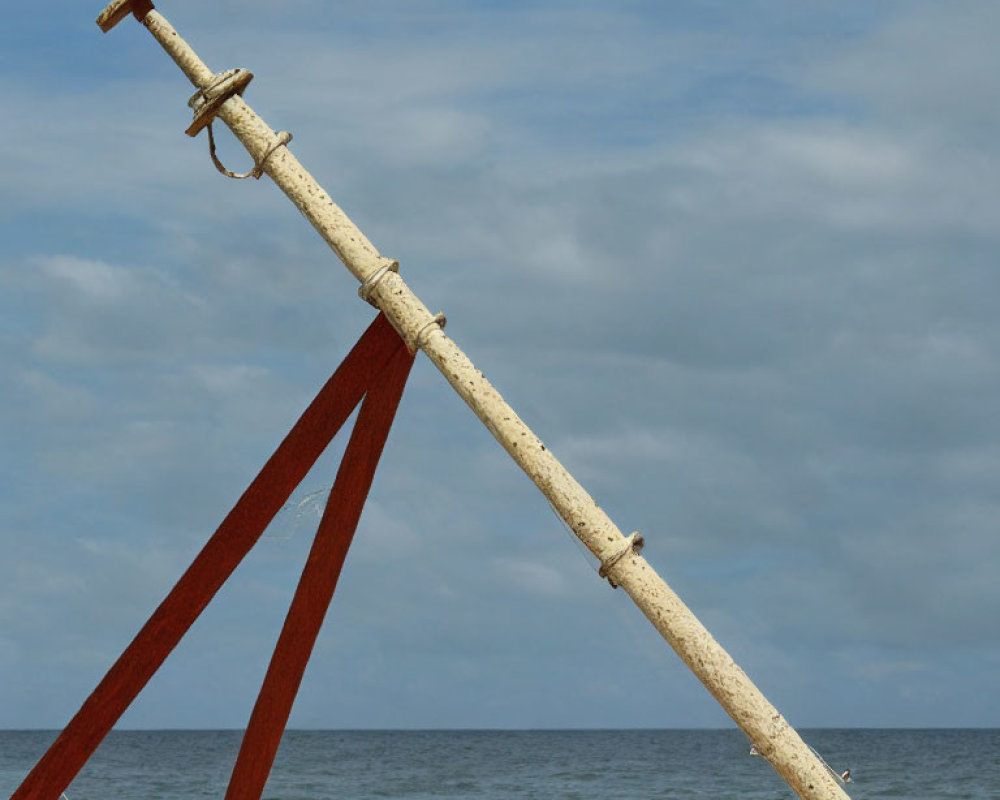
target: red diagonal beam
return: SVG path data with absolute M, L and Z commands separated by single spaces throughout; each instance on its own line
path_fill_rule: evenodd
M 23 782 L 10 800 L 57 800 L 94 751 L 257 540 L 359 402 L 374 379 L 403 344 L 383 315 L 379 314 L 316 397 L 181 578 Z
M 260 800 L 305 669 L 332 597 L 366 499 L 414 358 L 401 343 L 399 351 L 365 397 L 353 432 L 342 461 L 314 542 L 293 599 L 241 746 L 225 800 Z

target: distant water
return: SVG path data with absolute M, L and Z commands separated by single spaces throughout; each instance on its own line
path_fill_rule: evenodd
M 637 730 L 631 731 L 293 731 L 286 734 L 264 797 L 273 800 L 367 800 L 382 798 L 425 800 L 444 798 L 583 800 L 667 798 L 704 798 L 714 800 L 778 800 L 795 796 L 764 760 L 750 756 L 747 740 L 739 731 Z M 1000 800 L 1000 730 L 822 730 L 800 732 L 833 768 L 851 768 L 856 781 L 846 787 L 851 798 L 949 799 Z M 232 731 L 113 731 L 67 792 L 70 800 L 188 800 L 222 798 L 240 742 L 240 733 Z M 52 731 L 0 732 L 0 796 L 8 797 L 55 736 Z

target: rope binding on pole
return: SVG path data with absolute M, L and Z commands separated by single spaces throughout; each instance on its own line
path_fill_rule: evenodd
M 254 76 L 250 71 L 243 68 L 232 68 L 216 74 L 209 85 L 198 89 L 187 102 L 194 112 L 193 122 L 184 132 L 193 138 L 205 127 L 211 124 L 221 105 L 232 96 L 241 95 Z
M 610 574 L 610 572 L 618 563 L 622 558 L 631 553 L 633 555 L 639 555 L 644 546 L 644 539 L 641 533 L 635 531 L 628 535 L 619 549 L 610 556 L 604 559 L 598 572 L 599 576 L 607 579 L 612 588 L 618 588 L 618 584 Z
M 370 298 L 378 283 L 385 277 L 388 272 L 399 273 L 399 264 L 398 260 L 387 259 L 381 266 L 364 279 L 358 289 L 358 296 L 363 300 L 371 305 L 375 305 Z
M 413 332 L 408 334 L 401 333 L 411 355 L 423 349 L 425 344 L 425 338 L 435 330 L 443 332 L 447 323 L 447 318 L 444 312 L 439 311 L 430 317 Z M 399 260 L 384 258 L 383 263 L 362 281 L 358 289 L 358 296 L 366 302 L 378 308 L 372 297 L 381 281 L 390 273 L 399 273 Z
M 411 341 L 407 342 L 408 347 L 411 353 L 415 353 L 423 347 L 423 337 L 435 330 L 443 331 L 447 322 L 446 315 L 442 312 L 437 312 L 434 316 L 418 329 Z
M 188 102 L 193 111 L 194 117 L 192 123 L 184 132 L 193 138 L 204 128 L 208 129 L 209 151 L 213 164 L 220 173 L 230 178 L 241 179 L 252 177 L 256 180 L 262 176 L 266 161 L 279 147 L 287 145 L 292 139 L 292 134 L 285 131 L 278 132 L 263 154 L 255 160 L 253 168 L 245 173 L 236 173 L 229 170 L 223 165 L 217 156 L 212 124 L 222 104 L 235 95 L 241 96 L 254 77 L 250 71 L 243 68 L 233 68 L 216 74 L 209 85 L 199 89 L 191 97 Z

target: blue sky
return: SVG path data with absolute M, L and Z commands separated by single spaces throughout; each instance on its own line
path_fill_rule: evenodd
M 450 333 L 624 531 L 642 530 L 648 558 L 794 726 L 997 726 L 1000 614 L 998 323 L 998 6 L 987 3 L 343 3 L 175 2 L 159 7 L 214 69 L 245 65 L 258 75 L 245 96 L 273 127 L 294 132 L 292 149 L 432 309 L 447 311 Z M 43 12 L 21 3 L 0 32 L 0 351 L 8 370 L 0 400 L 0 727 L 58 727 L 65 723 L 176 579 L 372 316 L 350 276 L 273 184 L 226 181 L 210 167 L 205 140 L 185 137 L 191 88 L 150 37 L 130 20 L 106 36 L 92 23 L 99 9 L 57 0 Z M 597 578 L 595 564 L 428 362 L 419 358 L 291 723 L 301 727 L 680 727 L 729 725 L 727 718 L 625 596 Z M 246 721 L 309 543 L 308 522 L 285 512 L 122 721 L 131 727 L 241 727 Z M 339 452 L 334 446 L 303 485 L 299 497 L 331 485 Z M 230 168 L 246 169 L 247 156 L 228 138 L 219 147 Z

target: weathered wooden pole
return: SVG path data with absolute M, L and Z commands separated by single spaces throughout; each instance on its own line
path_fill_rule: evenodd
M 398 274 L 398 263 L 382 256 L 287 148 L 289 136 L 275 133 L 242 99 L 241 92 L 252 76 L 242 70 L 214 74 L 148 0 L 114 0 L 96 20 L 106 32 L 131 13 L 144 24 L 198 90 L 191 102 L 196 119 L 189 131 L 193 136 L 214 117 L 222 120 L 252 155 L 257 173 L 267 174 L 287 195 L 361 284 L 359 294 L 382 311 L 412 350 L 422 350 L 513 459 L 543 493 L 569 527 L 601 563 L 600 574 L 624 590 L 753 743 L 760 752 L 803 800 L 842 800 L 848 797 L 840 784 L 689 609 L 639 554 L 643 540 L 635 533 L 626 538 L 605 513 L 521 419 L 443 329 L 443 317 L 431 313 Z

